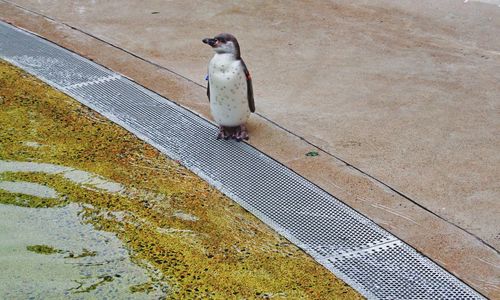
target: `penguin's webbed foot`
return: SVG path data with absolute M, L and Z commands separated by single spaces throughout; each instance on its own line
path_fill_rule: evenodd
M 229 127 L 223 126 L 219 126 L 219 132 L 217 138 L 218 139 L 223 139 L 227 140 L 231 138 L 237 140 L 238 142 L 244 140 L 248 140 L 249 136 L 245 125 L 239 125 L 241 126 Z
M 236 141 L 248 140 L 249 138 L 249 136 L 245 125 L 242 125 L 238 126 L 232 135 L 232 138 L 238 140 Z
M 227 128 L 223 126 L 219 126 L 219 132 L 217 137 L 218 141 L 219 139 L 223 139 L 228 140 L 231 136 L 231 135 Z

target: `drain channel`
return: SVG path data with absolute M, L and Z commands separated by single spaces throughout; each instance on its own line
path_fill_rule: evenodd
M 458 279 L 368 219 L 302 177 L 245 143 L 214 140 L 218 130 L 213 124 L 191 112 L 125 78 L 61 47 L 0 21 L 0 57 L 31 73 L 117 123 L 172 158 L 177 160 L 213 185 L 288 239 L 303 249 L 324 266 L 369 299 L 485 299 L 481 295 Z

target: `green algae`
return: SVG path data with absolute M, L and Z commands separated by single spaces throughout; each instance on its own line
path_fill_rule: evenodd
M 10 204 L 25 207 L 51 207 L 56 206 L 62 204 L 58 199 L 46 198 L 42 198 L 34 196 L 26 195 L 18 193 L 11 193 L 0 190 L 0 203 L 6 204 Z
M 96 229 L 114 233 L 127 247 L 136 263 L 161 272 L 149 281 L 129 287 L 132 293 L 147 292 L 165 281 L 170 288 L 164 294 L 170 298 L 208 298 L 221 299 L 244 298 L 341 299 L 361 299 L 360 295 L 338 279 L 295 246 L 271 230 L 253 216 L 174 161 L 167 158 L 126 131 L 84 106 L 17 69 L 0 61 L 0 136 L 0 159 L 10 161 L 47 163 L 92 173 L 122 185 L 126 189 L 115 193 L 73 182 L 61 174 L 48 174 L 41 172 L 0 172 L 1 180 L 34 182 L 52 187 L 60 196 L 56 199 L 45 199 L 0 191 L 0 201 L 6 204 L 42 208 L 59 207 L 72 203 L 82 203 L 81 217 Z M 93 283 L 80 286 L 72 291 L 92 291 L 107 283 L 104 277 Z
M 50 246 L 46 245 L 29 245 L 26 247 L 28 251 L 34 252 L 40 254 L 48 254 L 63 253 L 67 253 L 67 256 L 64 256 L 64 258 L 71 258 L 76 259 L 86 257 L 92 257 L 97 255 L 97 251 L 91 251 L 85 248 L 84 247 L 82 253 L 78 254 L 76 254 L 70 251 L 60 250 L 62 249 L 56 249 Z
M 147 293 L 150 291 L 154 290 L 154 283 L 152 282 L 148 282 L 146 283 L 140 284 L 129 287 L 130 291 L 133 293 L 139 293 L 137 292 Z
M 20 173 L 6 172 L 4 173 L 0 173 L 0 180 L 5 180 L 21 182 L 30 182 L 43 184 L 52 187 L 60 187 L 58 188 L 53 188 L 57 191 L 60 191 L 62 196 L 57 198 L 44 198 L 31 195 L 27 195 L 19 193 L 12 193 L 6 192 L 0 189 L 0 203 L 7 204 L 12 204 L 25 207 L 39 208 L 43 208 L 61 206 L 68 204 L 70 201 L 64 192 L 69 188 L 68 185 L 69 183 L 56 176 L 43 174 L 44 173 Z
M 34 252 L 40 254 L 44 254 L 48 255 L 49 254 L 61 253 L 64 251 L 56 249 L 50 246 L 44 245 L 30 245 L 26 247 L 28 251 Z
M 95 251 L 91 251 L 85 248 L 84 247 L 82 253 L 74 255 L 76 254 L 72 252 L 69 252 L 67 256 L 64 257 L 66 258 L 72 258 L 76 259 L 86 257 L 92 257 L 97 255 L 97 252 Z
M 74 289 L 70 289 L 75 293 L 87 293 L 95 290 L 100 286 L 106 283 L 114 281 L 114 277 L 109 275 L 104 275 L 106 276 L 100 276 L 98 281 L 87 286 L 86 286 L 81 282 L 76 282 L 80 285 Z
M 14 205 L 0 204 L 0 264 L 2 268 L 0 275 L 0 299 L 142 299 L 161 298 L 169 288 L 154 274 L 159 270 L 151 269 L 146 263 L 140 266 L 132 261 L 123 244 L 113 233 L 95 230 L 94 225 L 82 223 L 81 212 L 83 207 L 75 202 L 62 207 L 38 208 L 19 207 Z M 132 294 L 129 287 L 153 281 L 156 283 L 151 292 Z M 51 251 L 53 255 L 45 255 L 27 250 L 27 245 L 45 245 L 58 251 L 54 252 L 44 247 L 33 247 L 33 249 Z M 103 280 L 108 276 L 114 277 L 112 281 Z

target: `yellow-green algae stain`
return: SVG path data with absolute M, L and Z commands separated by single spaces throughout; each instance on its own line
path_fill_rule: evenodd
M 38 172 L 0 172 L 0 181 L 26 181 L 45 185 L 54 189 L 60 197 L 56 199 L 41 199 L 37 197 L 0 191 L 0 202 L 31 207 L 56 207 L 76 202 L 82 204 L 84 219 L 97 229 L 114 233 L 128 248 L 134 261 L 140 264 L 147 262 L 160 271 L 169 288 L 166 298 L 254 299 L 259 298 L 319 299 L 361 299 L 360 295 L 338 279 L 295 246 L 271 230 L 252 215 L 177 163 L 167 158 L 128 132 L 58 91 L 4 62 L 0 61 L 0 160 L 7 161 L 47 163 L 89 172 L 123 185 L 126 190 L 114 193 L 97 188 L 89 188 L 71 181 L 60 174 L 49 174 Z M 149 290 L 152 284 L 146 283 L 130 287 L 131 292 Z M 103 278 L 96 285 L 102 284 L 111 278 Z M 96 288 L 91 284 L 87 289 Z
M 61 251 L 50 246 L 44 245 L 29 245 L 28 247 L 27 245 L 27 250 L 30 251 L 41 254 L 49 254 L 60 253 Z
M 94 251 L 88 251 L 90 250 L 84 248 L 81 254 L 76 254 L 76 255 L 72 252 L 59 249 L 54 249 L 56 248 L 46 245 L 29 245 L 26 247 L 28 251 L 34 252 L 40 254 L 45 254 L 64 253 L 68 253 L 68 255 L 64 257 L 67 258 L 79 258 L 91 256 L 96 256 L 96 252 Z

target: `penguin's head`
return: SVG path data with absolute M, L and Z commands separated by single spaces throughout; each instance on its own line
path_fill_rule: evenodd
M 240 50 L 238 42 L 236 38 L 232 35 L 228 33 L 222 33 L 212 38 L 206 38 L 201 41 L 206 44 L 210 45 L 214 50 L 217 53 L 221 54 L 225 53 L 232 54 L 238 59 L 240 58 Z

